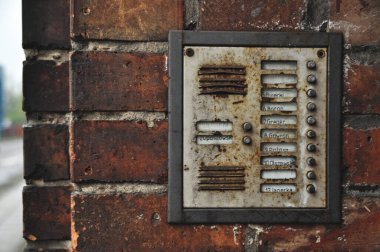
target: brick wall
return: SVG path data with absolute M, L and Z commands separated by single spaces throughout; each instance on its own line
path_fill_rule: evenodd
M 344 251 L 380 251 L 380 162 L 378 157 L 380 148 L 380 44 L 380 2 L 376 0 L 198 0 L 135 0 L 23 0 L 23 46 L 26 52 L 24 67 L 24 107 L 28 120 L 24 128 L 25 178 L 28 184 L 24 189 L 24 236 L 28 243 L 26 251 Z M 168 31 L 175 29 L 199 30 L 260 31 L 335 31 L 344 33 L 345 43 L 343 118 L 343 155 L 342 160 L 343 222 L 337 225 L 168 225 L 166 221 L 167 203 L 167 91 L 168 87 L 167 44 Z

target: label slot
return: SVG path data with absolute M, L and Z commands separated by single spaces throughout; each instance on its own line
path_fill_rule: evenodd
M 296 84 L 297 82 L 297 75 L 293 74 L 265 74 L 261 76 L 261 80 L 263 84 Z
M 263 60 L 265 61 L 261 61 L 261 69 L 268 70 L 296 70 L 297 68 L 297 61 L 279 60 Z
M 261 178 L 264 179 L 295 179 L 297 175 L 295 170 L 264 170 L 262 171 L 261 172 Z
M 290 112 L 297 111 L 297 103 L 291 102 L 263 102 L 261 107 L 262 111 L 285 111 Z
M 262 124 L 271 125 L 296 125 L 297 123 L 297 117 L 295 116 L 290 116 L 272 115 L 264 115 L 262 116 L 261 117 L 261 122 Z

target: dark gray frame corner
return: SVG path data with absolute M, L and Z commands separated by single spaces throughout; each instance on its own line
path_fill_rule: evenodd
M 168 223 L 201 223 L 205 224 L 214 223 L 341 223 L 340 175 L 341 153 L 341 102 L 343 37 L 341 33 L 277 32 L 206 32 L 172 31 L 169 34 L 169 150 Z M 183 130 L 183 47 L 188 45 L 195 46 L 231 46 L 239 47 L 243 46 L 256 47 L 327 47 L 328 55 L 328 100 L 327 109 L 328 113 L 327 144 L 327 207 L 323 209 L 306 209 L 292 208 L 282 209 L 260 208 L 241 208 L 193 209 L 183 208 L 182 168 Z

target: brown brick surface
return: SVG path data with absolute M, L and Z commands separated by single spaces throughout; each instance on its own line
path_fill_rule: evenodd
M 59 48 L 70 48 L 70 0 L 22 0 L 23 30 L 23 48 L 38 48 L 42 47 Z
M 52 180 L 60 180 L 69 179 L 69 156 L 68 152 L 69 132 L 67 125 L 41 125 L 24 128 L 24 175 L 25 179 L 42 179 L 47 181 Z
M 33 61 L 24 63 L 23 78 L 23 84 L 24 102 L 23 107 L 25 111 L 30 112 L 38 111 L 49 112 L 60 112 L 69 111 L 69 62 L 65 62 L 61 64 L 57 64 L 53 61 Z
M 167 108 L 167 91 L 168 81 L 167 72 L 165 69 L 165 56 L 161 54 L 138 54 L 124 53 L 102 52 L 77 52 L 72 56 L 73 92 L 73 101 L 75 110 L 102 111 L 145 110 L 148 111 L 165 111 Z
M 110 0 L 106 1 L 102 0 L 74 0 L 74 13 L 73 30 L 74 36 L 84 39 L 126 40 L 131 41 L 145 41 L 150 40 L 163 41 L 167 40 L 169 30 L 177 30 L 182 28 L 182 1 L 178 0 L 142 0 L 138 1 Z
M 279 1 L 277 0 L 262 1 L 256 0 L 238 0 L 234 1 L 228 0 L 202 0 L 200 6 L 200 30 L 217 30 L 221 31 L 225 30 L 240 31 L 289 31 L 301 29 L 301 23 L 305 7 L 304 1 L 300 0 Z
M 156 182 L 162 183 L 167 181 L 167 128 L 168 126 L 166 121 L 156 121 L 153 128 L 148 128 L 146 123 L 141 122 L 119 121 L 80 121 L 74 123 L 74 154 L 72 162 L 73 166 L 73 177 L 75 181 L 93 180 L 100 181 L 133 181 Z
M 344 33 L 346 43 L 355 45 L 368 44 L 379 44 L 380 40 L 380 26 L 378 25 L 380 22 L 380 1 L 376 0 L 330 0 L 330 31 L 339 31 Z
M 43 187 L 25 186 L 23 192 L 23 201 L 24 211 L 23 215 L 24 223 L 24 237 L 29 240 L 33 241 L 44 240 L 57 240 L 61 239 L 63 240 L 70 239 L 70 195 L 72 188 L 69 186 L 55 186 Z
M 278 225 L 265 227 L 263 231 L 259 235 L 259 251 L 328 251 L 334 252 L 339 251 L 352 251 L 371 252 L 380 250 L 380 234 L 379 230 L 380 222 L 380 200 L 376 198 L 364 198 L 362 199 L 348 198 L 344 200 L 344 222 L 340 225 L 295 225 L 283 226 Z
M 352 184 L 358 183 L 373 184 L 380 184 L 380 175 L 379 171 L 380 163 L 379 155 L 380 145 L 380 128 L 373 128 L 365 130 L 363 129 L 356 129 L 345 127 L 343 133 L 343 163 L 346 170 L 346 180 Z
M 345 82 L 345 110 L 349 113 L 356 113 L 360 114 L 371 113 L 380 113 L 380 64 L 376 65 L 353 65 L 348 68 L 347 78 Z
M 94 194 L 86 195 L 74 195 L 72 199 L 73 216 L 72 234 L 73 248 L 77 251 L 97 251 L 100 247 L 105 251 L 137 251 L 141 252 L 148 251 L 180 251 L 195 252 L 218 251 L 222 252 L 233 251 L 243 251 L 244 229 L 239 225 L 217 225 L 213 226 L 205 225 L 169 225 L 166 221 L 167 202 L 166 193 L 162 194 L 140 194 L 133 193 L 129 194 L 110 194 L 98 195 Z

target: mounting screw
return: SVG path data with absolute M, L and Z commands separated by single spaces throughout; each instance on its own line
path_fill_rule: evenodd
M 252 131 L 252 127 L 253 128 L 251 123 L 247 122 L 246 122 L 244 123 L 243 124 L 243 130 L 246 132 Z
M 310 157 L 308 157 L 307 160 L 307 164 L 310 166 L 315 166 L 316 164 L 316 160 L 314 158 Z
M 317 191 L 316 190 L 314 186 L 315 185 L 309 184 L 308 184 L 306 188 L 307 192 L 313 194 Z
M 244 136 L 242 140 L 245 145 L 251 145 L 252 141 L 252 139 L 248 136 Z
M 310 111 L 315 111 L 316 109 L 316 104 L 312 102 L 309 102 L 307 105 L 307 110 Z
M 308 75 L 307 78 L 307 82 L 309 82 L 311 84 L 315 84 L 317 80 L 316 76 L 311 74 L 312 75 Z
M 325 57 L 325 51 L 321 49 L 322 50 L 318 50 L 317 55 L 320 59 L 321 58 Z
M 312 130 L 308 130 L 306 134 L 308 138 L 311 138 L 312 139 L 316 137 L 316 132 Z
M 312 60 L 309 61 L 308 60 L 306 65 L 308 69 L 315 69 L 316 67 L 316 62 Z
M 308 171 L 306 175 L 307 178 L 311 180 L 315 180 L 316 179 L 316 175 L 315 172 L 312 171 Z
M 307 96 L 312 98 L 316 97 L 317 93 L 316 92 L 314 89 L 309 89 L 309 91 L 308 89 L 306 93 L 307 95 Z
M 315 125 L 316 124 L 316 120 L 313 116 L 309 116 L 308 118 L 307 116 L 307 123 L 310 125 Z
M 308 144 L 307 147 L 307 151 L 310 152 L 316 152 L 317 148 L 316 145 L 312 144 Z
M 192 57 L 194 54 L 194 50 L 192 48 L 188 48 L 185 50 L 185 54 L 189 57 Z

